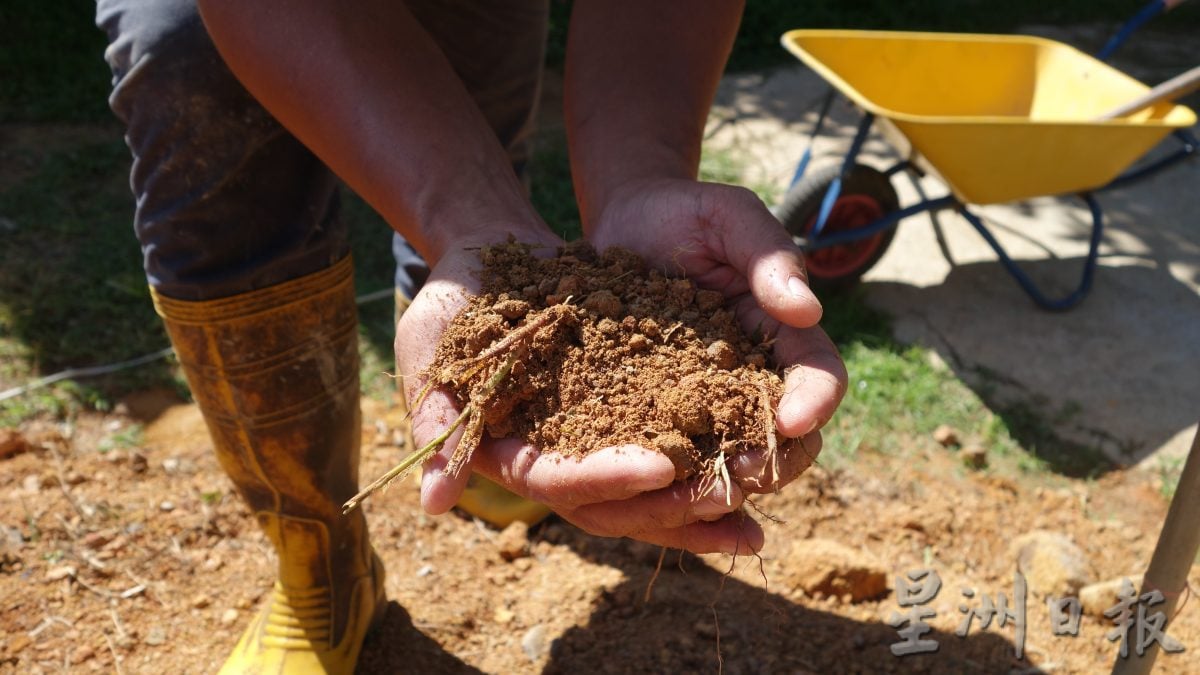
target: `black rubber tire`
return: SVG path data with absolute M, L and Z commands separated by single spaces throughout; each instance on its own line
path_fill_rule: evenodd
M 775 215 L 793 237 L 801 240 L 807 235 L 806 231 L 818 213 L 828 187 L 842 168 L 836 165 L 817 170 L 806 176 L 789 191 L 780 205 L 774 209 Z M 899 210 L 899 199 L 888 177 L 880 171 L 866 165 L 856 164 L 843 181 L 839 201 L 845 196 L 859 195 L 875 199 L 884 215 Z M 895 226 L 878 234 L 878 244 L 869 257 L 849 271 L 834 275 L 823 274 L 820 265 L 809 263 L 810 286 L 817 291 L 833 291 L 853 286 L 885 253 L 895 234 Z M 834 231 L 840 228 L 833 220 L 835 213 L 827 225 Z

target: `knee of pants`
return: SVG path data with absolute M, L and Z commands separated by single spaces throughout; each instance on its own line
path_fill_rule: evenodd
M 324 268 L 348 254 L 348 237 L 337 216 L 336 182 L 330 171 L 258 104 L 226 67 L 207 34 L 192 0 L 99 0 L 96 23 L 108 33 L 110 44 L 105 54 L 115 77 L 109 105 L 126 125 L 126 138 L 134 159 L 131 180 L 136 203 L 134 227 L 143 250 L 148 280 L 165 296 L 199 301 L 228 296 L 283 282 Z

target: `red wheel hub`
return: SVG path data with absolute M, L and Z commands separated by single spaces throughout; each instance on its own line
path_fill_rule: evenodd
M 819 249 L 806 253 L 806 263 L 809 275 L 816 278 L 837 278 L 852 275 L 868 263 L 883 241 L 883 232 L 854 242 Z M 821 233 L 830 233 L 857 230 L 883 217 L 885 211 L 877 200 L 866 195 L 850 194 L 839 197 L 834 204 Z M 811 234 L 819 214 L 814 214 L 805 225 L 805 235 Z

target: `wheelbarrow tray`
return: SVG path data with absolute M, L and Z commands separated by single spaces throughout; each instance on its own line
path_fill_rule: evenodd
M 923 169 L 935 171 L 963 203 L 988 204 L 1091 190 L 1106 185 L 1174 130 L 1195 125 L 1196 115 L 1184 106 L 1163 102 L 1126 118 L 1096 122 L 1097 117 L 1149 90 L 1148 86 L 1069 46 L 1043 37 L 997 35 L 839 30 L 794 30 L 783 35 L 783 45 L 852 101 L 890 124 L 906 138 Z

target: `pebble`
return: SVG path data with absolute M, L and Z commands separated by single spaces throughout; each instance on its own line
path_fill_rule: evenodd
M 493 618 L 495 622 L 502 625 L 511 623 L 515 617 L 515 614 L 511 609 L 500 607 L 495 610 Z
M 416 572 L 416 577 L 423 577 L 427 576 L 432 573 L 434 569 L 432 565 L 427 564 L 419 568 Z
M 45 577 L 47 581 L 57 581 L 69 577 L 74 577 L 77 573 L 76 567 L 66 565 L 48 570 Z
M 154 646 L 158 646 L 163 644 L 166 642 L 167 638 L 165 630 L 161 627 L 155 626 L 150 629 L 144 641 L 147 645 Z
M 175 504 L 171 501 L 165 500 L 160 503 L 159 509 L 164 512 L 172 512 L 175 508 Z
M 857 602 L 878 597 L 887 592 L 887 568 L 872 556 L 832 540 L 818 539 L 808 539 L 795 542 L 786 561 L 789 574 L 783 581 L 793 588 L 798 588 L 811 596 L 822 595 Z
M 1071 539 L 1062 533 L 1040 530 L 1035 530 L 1017 537 L 1010 546 L 1010 555 L 1016 559 L 1017 569 L 1025 576 L 1030 592 L 1041 597 L 1060 597 L 1075 596 L 1090 580 L 1089 568 L 1085 554 Z
M 211 605 L 212 601 L 210 597 L 204 594 L 198 594 L 191 599 L 190 604 L 193 608 L 200 609 L 204 609 Z
M 582 302 L 582 307 L 586 310 L 593 312 L 601 316 L 616 319 L 623 311 L 623 306 L 619 298 L 609 291 L 605 289 L 601 289 L 589 294 L 587 298 Z
M 223 625 L 228 626 L 233 624 L 237 619 L 239 614 L 237 609 L 231 608 L 225 611 L 220 617 L 219 622 Z
M 529 555 L 528 546 L 528 525 L 520 521 L 515 521 L 509 525 L 497 536 L 496 543 L 501 557 L 507 561 L 512 561 Z
M 5 459 L 27 451 L 30 445 L 21 433 L 14 429 L 0 430 L 0 459 Z
M 934 440 L 943 446 L 948 447 L 959 444 L 959 438 L 957 430 L 949 425 L 944 424 L 939 426 L 934 430 L 933 435 Z
M 35 474 L 30 474 L 23 479 L 22 483 L 22 487 L 25 492 L 32 494 L 38 493 L 41 489 L 41 481 L 39 476 Z
M 81 664 L 91 659 L 95 656 L 95 651 L 93 647 L 84 645 L 82 645 L 73 650 L 70 660 L 71 664 L 76 665 Z
M 536 662 L 543 656 L 546 651 L 547 643 L 547 630 L 544 625 L 538 624 L 529 629 L 522 638 L 521 643 L 522 648 L 526 655 L 532 662 Z
M 26 633 L 19 633 L 8 640 L 7 650 L 9 654 L 18 654 L 29 646 L 34 641 Z
M 1133 575 L 1128 577 L 1120 577 L 1088 585 L 1081 588 L 1078 595 L 1083 613 L 1090 616 L 1101 618 L 1105 611 L 1117 604 L 1119 592 L 1125 579 L 1129 580 L 1135 589 L 1140 589 L 1143 581 L 1143 575 Z
M 723 340 L 716 340 L 707 347 L 706 351 L 716 367 L 723 370 L 732 370 L 738 365 L 739 359 L 735 349 L 727 342 Z
M 965 466 L 974 469 L 980 469 L 985 468 L 988 464 L 988 459 L 987 450 L 981 446 L 975 445 L 964 447 L 960 452 L 960 459 Z

